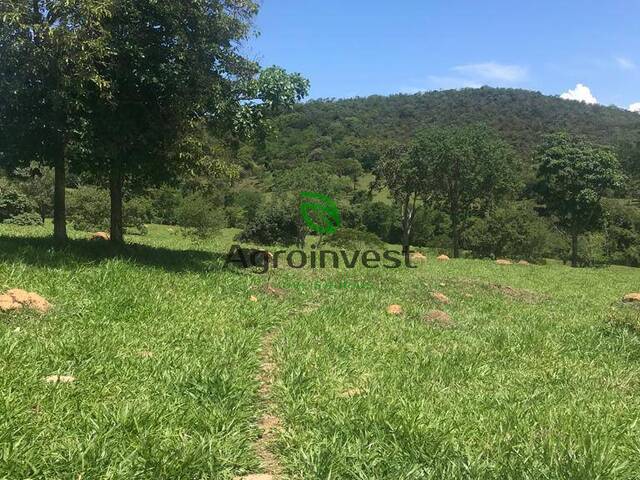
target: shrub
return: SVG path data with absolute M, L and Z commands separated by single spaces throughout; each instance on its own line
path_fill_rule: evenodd
M 184 197 L 176 212 L 177 223 L 187 235 L 195 237 L 199 239 L 204 239 L 213 235 L 226 225 L 226 218 L 223 210 L 215 207 L 215 203 L 203 193 L 194 193 Z
M 163 185 L 161 187 L 149 190 L 148 195 L 151 201 L 153 216 L 150 222 L 166 225 L 177 225 L 177 210 L 182 201 L 182 195 L 179 190 L 169 186 Z
M 82 186 L 78 188 L 70 191 L 67 200 L 67 217 L 74 229 L 87 232 L 106 231 L 110 225 L 110 198 L 107 190 L 92 186 Z
M 326 240 L 328 244 L 334 246 L 348 250 L 356 250 L 365 248 L 384 249 L 384 243 L 373 233 L 356 229 L 342 228 Z
M 287 246 L 296 244 L 297 240 L 298 231 L 295 212 L 287 202 L 278 202 L 266 205 L 262 207 L 251 221 L 248 221 L 244 229 L 237 237 L 239 241 L 259 244 L 264 245 L 274 245 L 278 244 Z
M 147 232 L 146 223 L 150 223 L 153 219 L 153 205 L 151 199 L 141 196 L 128 199 L 124 204 L 124 216 L 123 221 L 129 234 L 132 230 L 141 235 L 145 235 Z
M 484 218 L 472 218 L 467 226 L 463 235 L 463 247 L 471 251 L 475 257 L 507 257 L 515 259 L 541 260 L 548 254 L 552 236 L 549 225 L 545 220 L 538 216 L 530 202 L 517 202 L 503 205 L 494 209 Z
M 19 226 L 31 226 L 42 225 L 42 219 L 39 213 L 32 212 L 28 212 L 26 213 L 22 213 L 5 220 L 1 223 Z
M 398 216 L 394 207 L 380 202 L 375 202 L 371 203 L 368 203 L 363 206 L 362 219 L 362 223 L 366 230 L 373 233 L 379 238 L 387 241 L 391 240 L 390 235 Z
M 9 181 L 5 179 L 0 179 L 0 223 L 11 218 L 27 213 L 36 212 L 37 207 L 33 201 L 29 199 L 26 195 L 18 191 L 16 187 L 9 183 Z

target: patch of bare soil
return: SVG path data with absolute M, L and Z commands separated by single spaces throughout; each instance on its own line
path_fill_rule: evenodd
M 45 380 L 47 383 L 58 384 L 58 383 L 67 384 L 75 382 L 76 378 L 72 376 L 52 375 L 47 377 L 46 376 Z
M 449 304 L 450 300 L 447 296 L 442 293 L 438 292 L 433 292 L 431 295 L 433 299 L 441 303 L 445 304 Z
M 104 232 L 97 232 L 93 234 L 92 234 L 90 238 L 90 240 L 95 241 L 97 240 L 102 241 L 108 241 L 110 240 L 110 236 L 108 233 Z
M 36 293 L 18 289 L 13 289 L 0 296 L 0 311 L 4 312 L 18 310 L 24 308 L 35 310 L 41 313 L 47 313 L 53 306 L 44 298 Z
M 260 461 L 261 470 L 266 473 L 258 474 L 253 474 L 242 477 L 236 477 L 236 480 L 274 480 L 280 477 L 282 468 L 277 458 L 271 450 L 272 445 L 274 441 L 280 426 L 280 419 L 271 413 L 274 408 L 271 398 L 271 395 L 275 372 L 277 367 L 273 360 L 273 343 L 275 339 L 275 332 L 270 332 L 263 339 L 261 351 L 261 366 L 258 378 L 260 385 L 259 393 L 264 412 L 258 423 L 260 431 L 260 436 L 254 445 L 254 449 Z
M 401 306 L 399 305 L 389 305 L 387 308 L 387 313 L 391 315 L 401 315 L 403 314 L 403 310 Z
M 256 289 L 261 292 L 274 297 L 281 299 L 285 297 L 287 293 L 284 289 L 272 286 L 270 283 L 265 284 L 259 287 L 251 287 L 252 289 Z M 251 297 L 250 300 L 253 301 L 253 297 Z
M 640 303 L 640 293 L 631 293 L 626 295 L 625 295 L 623 299 L 623 302 L 628 303 Z
M 465 287 L 474 287 L 496 292 L 497 292 L 508 298 L 530 304 L 536 304 L 550 299 L 549 295 L 525 289 L 515 288 L 510 286 L 498 284 L 472 279 L 460 279 L 451 281 Z
M 443 328 L 451 328 L 455 327 L 455 323 L 450 315 L 443 311 L 438 310 L 434 310 L 429 312 L 424 316 L 424 320 L 427 324 L 438 327 Z

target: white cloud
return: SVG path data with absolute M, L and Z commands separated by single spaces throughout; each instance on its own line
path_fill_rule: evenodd
M 526 79 L 528 75 L 528 68 L 517 65 L 507 65 L 494 62 L 486 62 L 488 63 L 470 64 L 457 66 L 452 69 L 455 71 L 473 77 L 477 77 L 488 80 L 507 82 L 518 82 Z
M 624 70 L 635 70 L 637 67 L 635 63 L 630 59 L 626 57 L 616 57 L 615 59 L 619 67 Z
M 640 113 L 640 102 L 636 102 L 631 104 L 628 109 L 632 112 Z
M 583 102 L 589 104 L 597 104 L 598 102 L 596 98 L 592 93 L 589 87 L 580 83 L 577 84 L 575 89 L 567 91 L 559 97 L 566 100 L 571 100 Z
M 428 79 L 431 84 L 437 88 L 442 89 L 472 88 L 480 88 L 483 84 L 474 80 L 452 76 L 437 76 L 431 75 Z

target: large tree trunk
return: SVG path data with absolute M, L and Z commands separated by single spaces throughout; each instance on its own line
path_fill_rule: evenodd
M 66 193 L 66 170 L 65 153 L 66 149 L 63 146 L 55 159 L 54 170 L 54 174 L 55 178 L 54 183 L 54 242 L 59 245 L 64 244 L 68 240 L 66 226 L 66 203 L 65 199 Z
M 574 232 L 573 234 L 572 232 L 572 246 L 571 259 L 571 263 L 574 268 L 578 267 L 578 234 Z
M 124 245 L 123 218 L 123 189 L 124 179 L 122 169 L 122 164 L 120 159 L 113 159 L 111 163 L 110 180 L 111 217 L 110 237 L 112 242 L 117 245 Z

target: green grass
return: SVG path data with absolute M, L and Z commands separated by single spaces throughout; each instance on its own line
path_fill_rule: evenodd
M 638 329 L 628 327 L 636 312 L 619 305 L 623 294 L 640 289 L 640 271 L 621 267 L 574 270 L 561 265 L 500 267 L 489 261 L 463 260 L 439 263 L 431 259 L 416 270 L 278 270 L 266 276 L 224 269 L 222 257 L 232 243 L 233 231 L 196 246 L 168 227 L 151 226 L 148 237 L 130 237 L 134 245 L 116 254 L 103 244 L 76 239 L 63 253 L 52 250 L 44 228 L 1 228 L 0 233 L 0 290 L 23 288 L 41 293 L 56 306 L 45 317 L 27 312 L 0 315 L 0 478 L 226 479 L 260 470 L 259 461 L 251 446 L 258 436 L 256 423 L 264 408 L 259 397 L 260 344 L 266 332 L 275 329 L 274 356 L 277 366 L 272 407 L 283 423 L 274 450 L 290 479 L 635 479 L 640 477 L 640 340 Z M 446 330 L 423 322 L 424 313 L 436 308 L 449 312 L 456 325 Z M 49 385 L 42 379 L 52 374 L 73 375 L 77 382 L 67 385 Z M 286 292 L 280 299 L 259 289 L 268 282 Z M 430 298 L 433 291 L 445 293 L 453 302 L 443 307 Z M 334 288 L 341 279 L 362 283 L 367 289 Z M 385 314 L 388 304 L 401 304 L 405 313 L 399 317 Z M 141 358 L 142 351 L 153 351 L 152 358 Z M 258 303 L 247 301 L 255 293 Z

